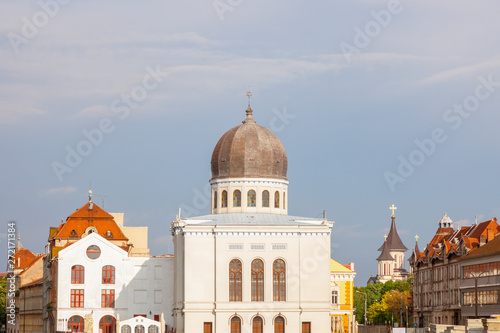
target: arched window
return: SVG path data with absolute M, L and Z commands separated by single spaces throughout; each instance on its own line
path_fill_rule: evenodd
M 273 264 L 273 301 L 286 301 L 286 268 L 284 260 L 280 259 L 276 259 Z
M 241 261 L 237 259 L 233 259 L 230 263 L 229 268 L 229 301 L 242 301 L 242 266 Z
M 159 333 L 159 331 L 158 326 L 154 325 L 150 325 L 148 328 L 148 333 Z
M 241 333 L 241 320 L 239 317 L 235 316 L 231 319 L 231 333 Z
M 214 193 L 214 204 L 213 206 L 215 210 L 217 208 L 217 204 L 218 194 L 216 190 Z
M 74 316 L 72 316 L 68 321 L 68 331 L 73 332 L 84 332 L 84 321 L 83 317 L 76 315 Z
M 145 328 L 144 326 L 139 324 L 139 325 L 136 326 L 134 330 L 134 333 L 145 333 Z
M 75 230 L 72 230 L 70 233 L 70 238 L 78 238 L 78 235 Z
M 241 191 L 239 190 L 235 190 L 233 193 L 233 207 L 241 207 Z
M 123 327 L 122 325 L 121 332 L 122 333 L 132 333 L 131 326 L 129 325 L 124 325 Z
M 262 192 L 262 207 L 268 208 L 269 206 L 269 191 L 266 190 Z
M 274 202 L 275 208 L 280 208 L 280 195 L 279 191 L 276 191 L 274 197 Z
M 252 324 L 252 333 L 263 333 L 263 321 L 261 317 L 259 316 L 258 316 L 254 318 Z
M 256 192 L 253 190 L 249 190 L 247 194 L 247 207 L 256 207 Z
M 277 316 L 274 322 L 275 329 L 274 327 L 274 332 L 277 333 L 284 333 L 285 331 L 285 321 L 283 317 L 281 316 Z
M 228 204 L 227 191 L 224 190 L 222 193 L 221 203 L 221 207 L 224 208 L 226 208 Z
M 252 301 L 264 301 L 264 266 L 263 261 L 259 259 L 252 260 L 251 271 L 251 297 Z
M 73 265 L 71 269 L 71 283 L 74 284 L 84 284 L 84 280 L 85 272 L 84 266 L 80 265 Z
M 106 315 L 101 318 L 99 322 L 99 333 L 116 333 L 116 321 L 114 317 L 109 315 Z
M 85 267 L 84 267 L 81 265 L 76 265 L 71 267 L 71 283 L 76 284 L 81 284 L 85 283 Z
M 283 196 L 283 209 L 286 209 L 286 194 L 284 191 Z
M 105 284 L 114 284 L 115 282 L 115 267 L 111 265 L 107 265 L 102 267 L 102 283 Z

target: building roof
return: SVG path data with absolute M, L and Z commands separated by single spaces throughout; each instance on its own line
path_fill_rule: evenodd
M 227 214 L 214 214 L 196 217 L 192 217 L 183 219 L 188 225 L 242 225 L 282 226 L 286 225 L 293 226 L 302 226 L 321 225 L 328 221 L 322 219 L 282 215 L 267 213 L 231 213 Z
M 390 255 L 389 250 L 387 240 L 386 240 L 383 245 L 381 249 L 382 249 L 382 253 L 380 255 L 377 259 L 377 261 L 385 261 L 387 260 L 392 261 L 395 259 Z
M 494 239 L 490 241 L 484 245 L 473 250 L 467 255 L 461 258 L 466 259 L 479 256 L 483 256 L 493 254 L 500 254 L 500 234 L 496 234 Z
M 408 250 L 403 243 L 400 238 L 397 232 L 395 221 L 395 217 L 396 216 L 392 215 L 392 219 L 390 231 L 386 241 L 384 243 L 379 249 L 379 251 L 382 251 L 386 243 L 389 251 L 408 251 Z
M 36 258 L 36 256 L 33 252 L 28 249 L 20 248 L 13 256 L 12 254 L 12 258 L 14 262 L 14 269 L 18 269 L 23 270 Z
M 226 178 L 262 178 L 287 179 L 287 173 L 288 163 L 286 151 L 282 143 L 275 134 L 266 128 L 256 124 L 252 116 L 253 112 L 249 105 L 246 112 L 247 116 L 242 125 L 234 127 L 225 133 L 219 140 L 214 149 L 211 160 L 212 180 Z
M 330 271 L 333 272 L 352 273 L 353 273 L 353 271 L 336 261 L 332 259 L 330 261 Z
M 89 201 L 80 208 L 76 210 L 73 214 L 69 215 L 65 222 L 64 222 L 58 227 L 56 231 L 51 230 L 51 239 L 80 239 L 89 227 L 94 227 L 101 236 L 111 240 L 119 240 L 128 241 L 128 239 L 114 220 L 113 216 L 108 213 L 91 201 Z M 107 236 L 109 231 L 111 236 Z

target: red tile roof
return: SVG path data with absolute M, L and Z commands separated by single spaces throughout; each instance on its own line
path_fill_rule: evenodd
M 109 240 L 119 240 L 128 241 L 128 239 L 114 220 L 113 216 L 105 211 L 93 202 L 88 202 L 67 218 L 65 222 L 60 225 L 55 232 L 51 230 L 51 239 L 79 239 L 89 227 L 94 227 L 101 236 Z M 108 231 L 111 232 L 112 237 L 107 237 Z

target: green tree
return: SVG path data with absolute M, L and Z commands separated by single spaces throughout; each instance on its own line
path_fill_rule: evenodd
M 355 287 L 354 303 L 356 318 L 359 323 L 364 324 L 365 296 L 362 292 L 367 294 L 367 316 L 370 324 L 384 325 L 390 322 L 394 314 L 394 321 L 399 323 L 401 310 L 401 299 L 403 299 L 403 316 L 406 320 L 406 310 L 408 306 L 409 327 L 412 322 L 412 281 L 411 278 L 405 281 L 388 281 L 384 283 L 379 282 L 365 287 Z
M 6 324 L 6 277 L 3 277 L 0 281 L 0 327 Z

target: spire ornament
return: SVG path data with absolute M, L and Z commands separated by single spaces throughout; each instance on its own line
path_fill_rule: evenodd
M 392 206 L 388 209 L 392 210 L 392 214 L 391 217 L 394 218 L 395 216 L 395 210 L 397 210 L 397 206 L 396 208 L 394 205 L 393 203 Z
M 252 92 L 249 90 L 246 94 L 248 97 L 248 107 L 246 111 L 246 119 L 241 123 L 246 124 L 255 124 L 256 122 L 253 118 L 253 111 L 251 108 L 250 103 L 250 99 L 252 95 Z

